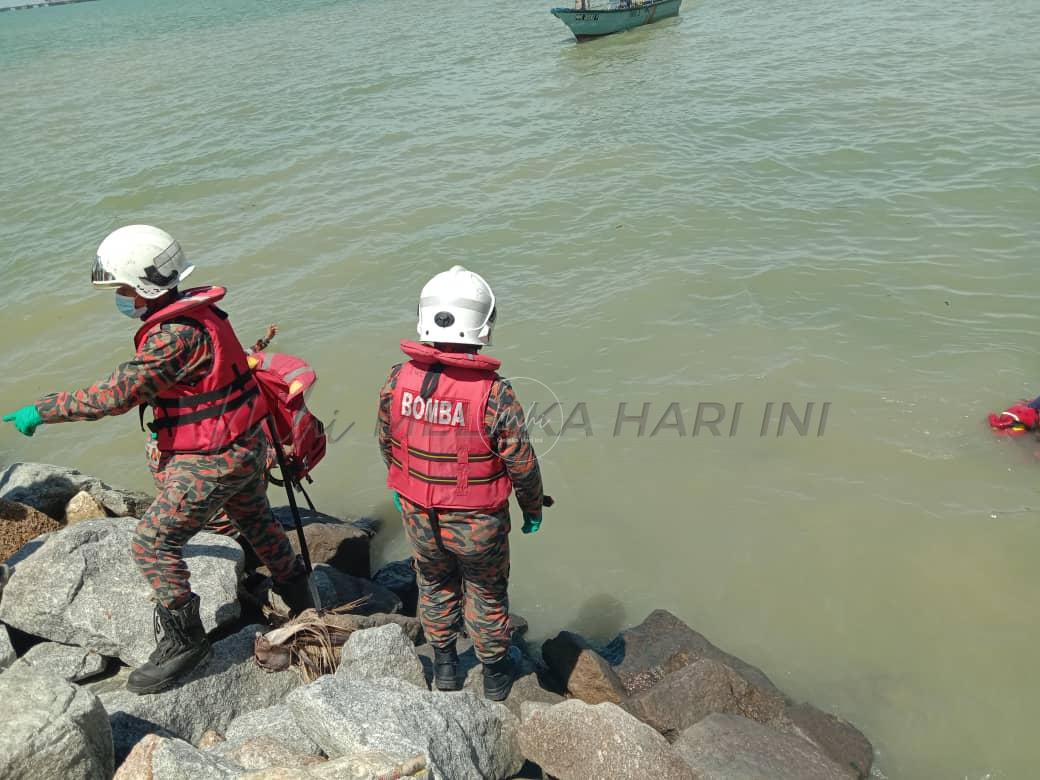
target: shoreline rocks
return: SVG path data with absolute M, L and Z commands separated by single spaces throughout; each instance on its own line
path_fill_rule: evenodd
M 522 724 L 519 739 L 524 755 L 539 765 L 546 772 L 559 780 L 583 780 L 587 778 L 613 777 L 636 778 L 669 778 L 673 780 L 695 780 L 695 774 L 658 732 L 610 702 L 591 705 L 575 698 L 534 712 Z
M 412 684 L 424 690 L 428 688 L 423 666 L 415 649 L 414 643 L 408 638 L 401 627 L 393 622 L 380 627 L 354 632 L 342 648 L 340 665 L 336 672 L 336 676 L 349 681 L 370 680 L 392 677 Z
M 448 778 L 478 777 L 507 778 L 517 774 L 524 762 L 517 739 L 518 721 L 503 705 L 488 701 L 468 691 L 453 693 L 430 692 L 398 679 L 348 681 L 337 676 L 325 676 L 308 686 L 295 690 L 287 700 L 298 725 L 333 759 L 376 750 L 400 763 L 424 753 L 433 776 Z
M 42 673 L 59 677 L 70 682 L 80 682 L 97 676 L 105 671 L 109 659 L 93 651 L 81 647 L 50 642 L 43 642 L 32 647 L 18 660 L 17 664 L 31 667 Z
M 846 780 L 857 777 L 856 773 L 833 762 L 813 743 L 795 736 L 769 728 L 744 717 L 714 712 L 682 732 L 674 745 L 676 752 L 700 777 L 745 778 L 749 780 Z
M 64 522 L 66 506 L 79 492 L 87 492 L 112 517 L 137 517 L 153 502 L 153 496 L 139 492 L 113 488 L 99 479 L 83 474 L 77 470 L 48 464 L 26 462 L 12 464 L 0 473 L 0 498 L 30 506 L 60 522 Z
M 371 577 L 370 560 L 370 541 L 376 530 L 367 522 L 350 522 L 306 509 L 300 509 L 301 519 L 310 557 L 313 565 L 326 564 L 348 575 L 367 579 Z M 276 507 L 273 511 L 276 518 L 284 529 L 295 552 L 300 554 L 300 547 L 294 519 L 288 507 Z
M 632 695 L 623 705 L 632 713 L 645 719 L 673 740 L 685 729 L 714 713 L 738 715 L 809 741 L 818 747 L 839 766 L 849 768 L 860 778 L 868 777 L 873 761 L 873 747 L 862 733 L 842 719 L 821 711 L 809 704 L 793 702 L 759 669 L 717 647 L 674 615 L 664 610 L 655 610 L 640 624 L 621 632 L 604 650 Z
M 212 657 L 171 689 L 157 694 L 137 695 L 125 690 L 107 692 L 99 695 L 112 723 L 112 735 L 118 760 L 124 758 L 139 740 L 149 733 L 171 735 L 192 742 L 199 740 L 208 729 L 223 732 L 236 717 L 277 704 L 302 683 L 295 669 L 270 675 L 260 669 L 252 660 L 253 644 L 256 633 L 267 630 L 265 626 L 252 625 L 244 628 L 236 634 L 214 644 Z
M 95 780 L 112 776 L 114 764 L 111 730 L 104 708 L 98 698 L 85 689 L 51 675 L 43 674 L 27 666 L 16 665 L 0 674 L 0 701 L 5 705 L 4 726 L 0 731 L 0 775 L 7 780 L 36 780 L 47 777 L 59 777 L 71 780 Z
M 0 474 L 0 529 L 7 508 L 21 534 L 47 528 L 4 561 L 0 581 L 0 702 L 14 702 L 12 726 L 0 732 L 0 777 L 49 776 L 161 780 L 309 778 L 403 776 L 422 770 L 428 778 L 589 778 L 744 778 L 748 780 L 862 780 L 870 775 L 874 749 L 862 733 L 839 717 L 790 699 L 759 668 L 727 653 L 674 615 L 658 609 L 601 648 L 568 630 L 544 642 L 540 659 L 531 655 L 522 637 L 527 622 L 514 615 L 511 653 L 519 675 L 505 703 L 488 702 L 482 695 L 482 669 L 466 636 L 459 637 L 461 692 L 430 691 L 433 654 L 414 615 L 414 574 L 408 561 L 392 562 L 369 579 L 369 542 L 375 526 L 307 512 L 305 532 L 318 554 L 315 577 L 326 606 L 368 596 L 351 620 L 353 632 L 341 649 L 337 671 L 305 685 L 295 670 L 265 673 L 254 660 L 254 637 L 270 629 L 254 623 L 241 546 L 227 537 L 200 533 L 186 550 L 194 590 L 202 596 L 204 623 L 213 634 L 213 657 L 169 691 L 141 697 L 124 690 L 128 670 L 112 659 L 137 665 L 153 650 L 150 591 L 129 555 L 134 518 L 90 516 L 150 503 L 77 472 L 41 464 L 16 464 Z M 58 507 L 64 527 L 38 507 Z M 263 584 L 263 572 L 250 569 L 249 582 Z M 41 492 L 33 494 L 33 478 L 41 479 Z M 12 495 L 27 503 L 10 505 Z
M 620 704 L 627 696 L 627 692 L 620 678 L 605 658 L 595 651 L 589 643 L 580 635 L 564 630 L 554 638 L 546 641 L 542 647 L 542 658 L 571 695 L 590 704 L 609 703 Z
M 38 637 L 91 650 L 135 666 L 146 661 L 154 646 L 152 592 L 130 555 L 130 543 L 137 521 L 132 518 L 107 518 L 80 522 L 56 532 L 22 550 L 9 560 L 13 570 L 0 601 L 0 621 Z M 192 588 L 200 595 L 202 620 L 208 631 L 237 619 L 241 612 L 237 588 L 242 571 L 243 553 L 238 544 L 229 538 L 201 532 L 185 547 L 185 560 L 191 572 Z

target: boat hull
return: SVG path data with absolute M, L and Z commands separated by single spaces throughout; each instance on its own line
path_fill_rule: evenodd
M 678 14 L 682 0 L 660 0 L 644 5 L 621 9 L 578 10 L 567 8 L 551 8 L 551 13 L 565 23 L 578 41 L 586 41 L 652 23 Z

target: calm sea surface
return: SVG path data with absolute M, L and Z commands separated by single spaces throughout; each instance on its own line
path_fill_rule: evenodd
M 376 395 L 401 338 L 411 336 L 420 285 L 434 273 L 460 262 L 487 276 L 500 298 L 495 348 L 523 401 L 548 413 L 538 434 L 547 489 L 558 499 L 539 535 L 514 537 L 512 599 L 538 638 L 567 627 L 604 639 L 659 606 L 671 609 L 724 648 L 763 668 L 785 691 L 849 718 L 879 749 L 878 778 L 1033 778 L 1040 760 L 1036 729 L 1040 524 L 1038 443 L 994 439 L 983 426 L 984 413 L 1040 391 L 1040 44 L 1040 2 L 685 2 L 679 19 L 579 47 L 543 4 L 234 0 L 106 0 L 0 15 L 0 404 L 10 410 L 46 392 L 88 385 L 128 355 L 132 327 L 88 281 L 95 247 L 109 230 L 129 222 L 156 223 L 175 233 L 199 268 L 192 281 L 228 285 L 227 306 L 245 342 L 279 322 L 278 348 L 309 357 L 322 376 L 310 405 L 341 435 L 315 476 L 318 506 L 333 513 L 376 514 L 387 520 L 380 559 L 406 554 L 373 437 Z M 41 430 L 32 440 L 0 431 L 0 459 L 66 463 L 125 486 L 150 486 L 135 416 Z M 725 414 L 716 436 L 703 424 Z

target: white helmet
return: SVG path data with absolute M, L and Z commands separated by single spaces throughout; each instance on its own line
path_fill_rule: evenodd
M 491 344 L 491 335 L 496 317 L 495 297 L 490 286 L 481 276 L 457 265 L 449 270 L 436 275 L 423 288 L 419 302 L 417 331 L 422 342 L 479 345 Z
M 93 286 L 101 288 L 115 288 L 125 285 L 132 286 L 142 298 L 153 299 L 176 286 L 194 270 L 194 266 L 188 263 L 178 242 L 168 233 L 158 228 L 146 225 L 130 225 L 118 229 L 108 235 L 99 246 L 93 268 L 91 279 Z

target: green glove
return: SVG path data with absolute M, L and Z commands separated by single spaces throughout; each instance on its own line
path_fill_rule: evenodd
M 400 500 L 399 494 L 395 491 L 392 492 L 394 506 L 399 512 L 403 514 L 404 510 Z
M 5 422 L 12 422 L 20 433 L 27 436 L 33 436 L 36 429 L 43 421 L 35 405 L 30 404 L 22 407 L 15 412 L 9 413 L 3 416 L 2 420 Z
M 539 529 L 542 522 L 542 515 L 540 511 L 538 514 L 523 513 L 523 520 L 522 533 L 527 534 L 536 533 Z

